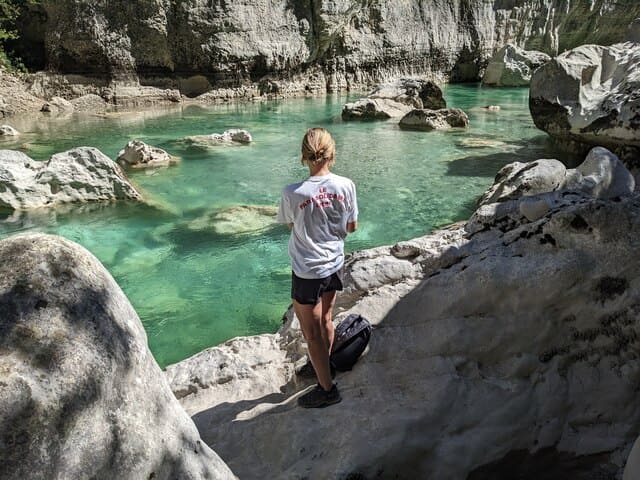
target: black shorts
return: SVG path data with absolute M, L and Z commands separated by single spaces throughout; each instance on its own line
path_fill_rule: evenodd
M 292 271 L 292 280 L 291 297 L 299 303 L 309 305 L 317 305 L 323 293 L 339 290 L 343 290 L 343 268 L 327 277 L 319 279 L 305 279 L 299 277 Z

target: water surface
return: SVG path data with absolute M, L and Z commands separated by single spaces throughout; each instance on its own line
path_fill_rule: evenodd
M 396 122 L 341 122 L 340 110 L 349 97 L 298 99 L 208 107 L 194 106 L 106 116 L 76 115 L 65 118 L 14 119 L 14 126 L 25 133 L 19 139 L 4 141 L 2 148 L 21 148 L 35 159 L 46 160 L 51 154 L 81 145 L 95 146 L 113 159 L 130 139 L 140 139 L 183 158 L 178 166 L 151 172 L 132 172 L 129 176 L 163 208 L 157 209 L 128 204 L 95 205 L 37 212 L 26 216 L 14 215 L 0 222 L 0 238 L 21 231 L 40 231 L 61 235 L 85 246 L 107 267 L 134 305 L 148 333 L 150 348 L 162 367 L 235 336 L 276 331 L 289 302 L 290 269 L 286 249 L 288 230 L 279 228 L 252 235 L 218 235 L 188 230 L 187 224 L 214 209 L 246 204 L 277 205 L 283 185 L 304 179 L 308 173 L 299 161 L 300 141 L 307 127 L 322 126 L 330 130 L 337 141 L 336 173 L 352 178 L 357 185 L 360 211 L 360 230 L 346 240 L 347 251 L 383 245 L 422 235 L 433 229 L 469 217 L 476 198 L 486 189 L 501 166 L 512 161 L 559 157 L 545 136 L 534 127 L 527 109 L 528 89 L 483 89 L 473 86 L 448 86 L 445 92 L 447 103 L 468 111 L 471 127 L 463 132 L 411 132 L 399 130 Z M 185 136 L 220 132 L 229 128 L 246 128 L 254 137 L 253 145 L 196 149 L 180 141 Z M 492 104 L 501 106 L 500 112 L 489 112 L 480 107 Z

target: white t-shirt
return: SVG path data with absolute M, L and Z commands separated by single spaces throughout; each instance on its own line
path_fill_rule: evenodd
M 350 179 L 331 173 L 323 176 L 312 176 L 303 182 L 289 185 L 283 189 L 277 220 L 280 223 L 293 224 L 289 245 L 289 253 L 292 263 L 292 269 L 297 276 L 308 279 L 326 278 L 343 267 L 344 259 L 344 239 L 347 234 L 347 223 L 356 222 L 358 215 L 358 211 L 355 185 Z

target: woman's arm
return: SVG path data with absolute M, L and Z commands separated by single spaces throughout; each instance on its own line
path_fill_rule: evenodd
M 352 222 L 348 222 L 347 224 L 347 228 L 346 228 L 348 233 L 352 233 L 356 231 L 358 226 L 358 222 L 356 221 Z

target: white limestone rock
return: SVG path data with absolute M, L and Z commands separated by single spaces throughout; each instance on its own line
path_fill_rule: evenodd
M 591 146 L 603 146 L 613 150 L 626 146 L 640 147 L 639 121 L 640 111 L 640 43 L 627 42 L 606 47 L 597 45 L 585 45 L 563 53 L 537 70 L 532 77 L 529 106 L 535 124 L 554 138 L 565 148 L 576 151 L 583 151 Z
M 74 110 L 73 104 L 69 101 L 63 98 L 56 96 L 54 96 L 51 100 L 43 105 L 41 109 L 42 112 L 56 113 L 71 112 Z
M 197 430 L 170 390 L 167 381 L 148 348 L 145 330 L 135 311 L 111 276 L 94 256 L 78 245 L 60 237 L 38 234 L 16 236 L 0 241 L 0 295 L 3 299 L 0 318 L 0 369 L 2 376 L 0 395 L 0 421 L 4 446 L 0 451 L 3 478 L 52 478 L 143 479 L 236 479 L 228 467 L 201 439 Z
M 615 154 L 602 147 L 595 147 L 589 153 L 584 162 L 573 171 L 568 171 L 566 180 L 562 187 L 563 189 L 580 191 L 596 198 L 614 198 L 632 194 L 635 188 L 635 180 L 633 176 Z
M 243 145 L 249 145 L 253 140 L 251 135 L 247 130 L 239 129 L 230 129 L 225 131 L 221 134 L 215 133 L 208 135 L 203 135 L 189 136 L 185 138 L 185 141 L 190 144 L 206 146 L 227 145 L 232 145 L 236 144 Z
M 400 128 L 410 130 L 421 130 L 425 131 L 440 130 L 448 130 L 454 128 L 467 128 L 469 124 L 469 120 L 467 114 L 461 110 L 456 108 L 450 108 L 446 109 L 433 110 L 425 109 L 416 109 L 412 110 L 401 119 L 399 124 Z
M 551 60 L 550 56 L 544 53 L 532 50 L 528 51 L 511 44 L 507 44 L 496 52 L 489 62 L 482 79 L 483 86 L 508 87 L 528 86 L 530 82 L 532 73 L 543 64 Z
M 179 163 L 179 158 L 171 155 L 159 148 L 151 146 L 139 140 L 133 140 L 128 142 L 124 149 L 120 151 L 117 161 L 123 166 L 136 169 L 145 168 L 150 168 L 165 167 Z
M 0 125 L 0 136 L 10 137 L 14 136 L 18 136 L 21 134 L 16 129 L 9 125 L 4 124 L 6 125 Z
M 399 118 L 416 108 L 442 109 L 447 106 L 439 87 L 434 82 L 416 79 L 401 79 L 394 82 L 380 85 L 367 96 L 353 103 L 345 104 L 342 111 L 342 120 L 373 120 L 395 118 Z
M 90 147 L 80 147 L 54 155 L 46 162 L 34 161 L 22 152 L 9 150 L 0 150 L 0 210 L 19 210 L 53 206 L 60 204 L 102 201 L 129 200 L 142 201 L 142 195 L 130 182 L 119 166 L 97 149 Z
M 435 255 L 441 265 L 402 278 L 371 271 L 381 281 L 338 305 L 338 319 L 350 313 L 363 313 L 375 326 L 369 349 L 353 370 L 336 377 L 343 399 L 339 407 L 308 411 L 295 406 L 301 383 L 292 373 L 305 349 L 293 316 L 277 334 L 263 338 L 236 339 L 205 357 L 194 357 L 168 369 L 175 391 L 181 393 L 181 403 L 193 417 L 205 441 L 212 444 L 240 478 L 258 478 L 268 469 L 276 479 L 303 477 L 335 479 L 351 476 L 370 478 L 387 471 L 400 478 L 466 478 L 481 466 L 500 461 L 512 452 L 546 450 L 561 468 L 566 455 L 574 468 L 580 466 L 584 455 L 600 454 L 598 467 L 618 468 L 614 461 L 636 437 L 640 426 L 636 386 L 640 378 L 640 360 L 634 352 L 640 347 L 640 329 L 634 319 L 640 304 L 640 255 L 635 243 L 640 233 L 640 196 L 624 197 L 618 202 L 559 193 L 558 206 L 535 222 L 496 223 L 469 237 L 450 231 L 446 234 L 460 240 L 447 248 L 444 234 L 434 231 L 433 246 L 443 241 Z M 358 262 L 370 262 L 377 257 L 394 272 L 397 266 L 388 258 L 396 250 L 402 261 L 415 265 L 429 265 L 421 246 L 430 244 L 429 236 L 401 245 L 358 252 Z

